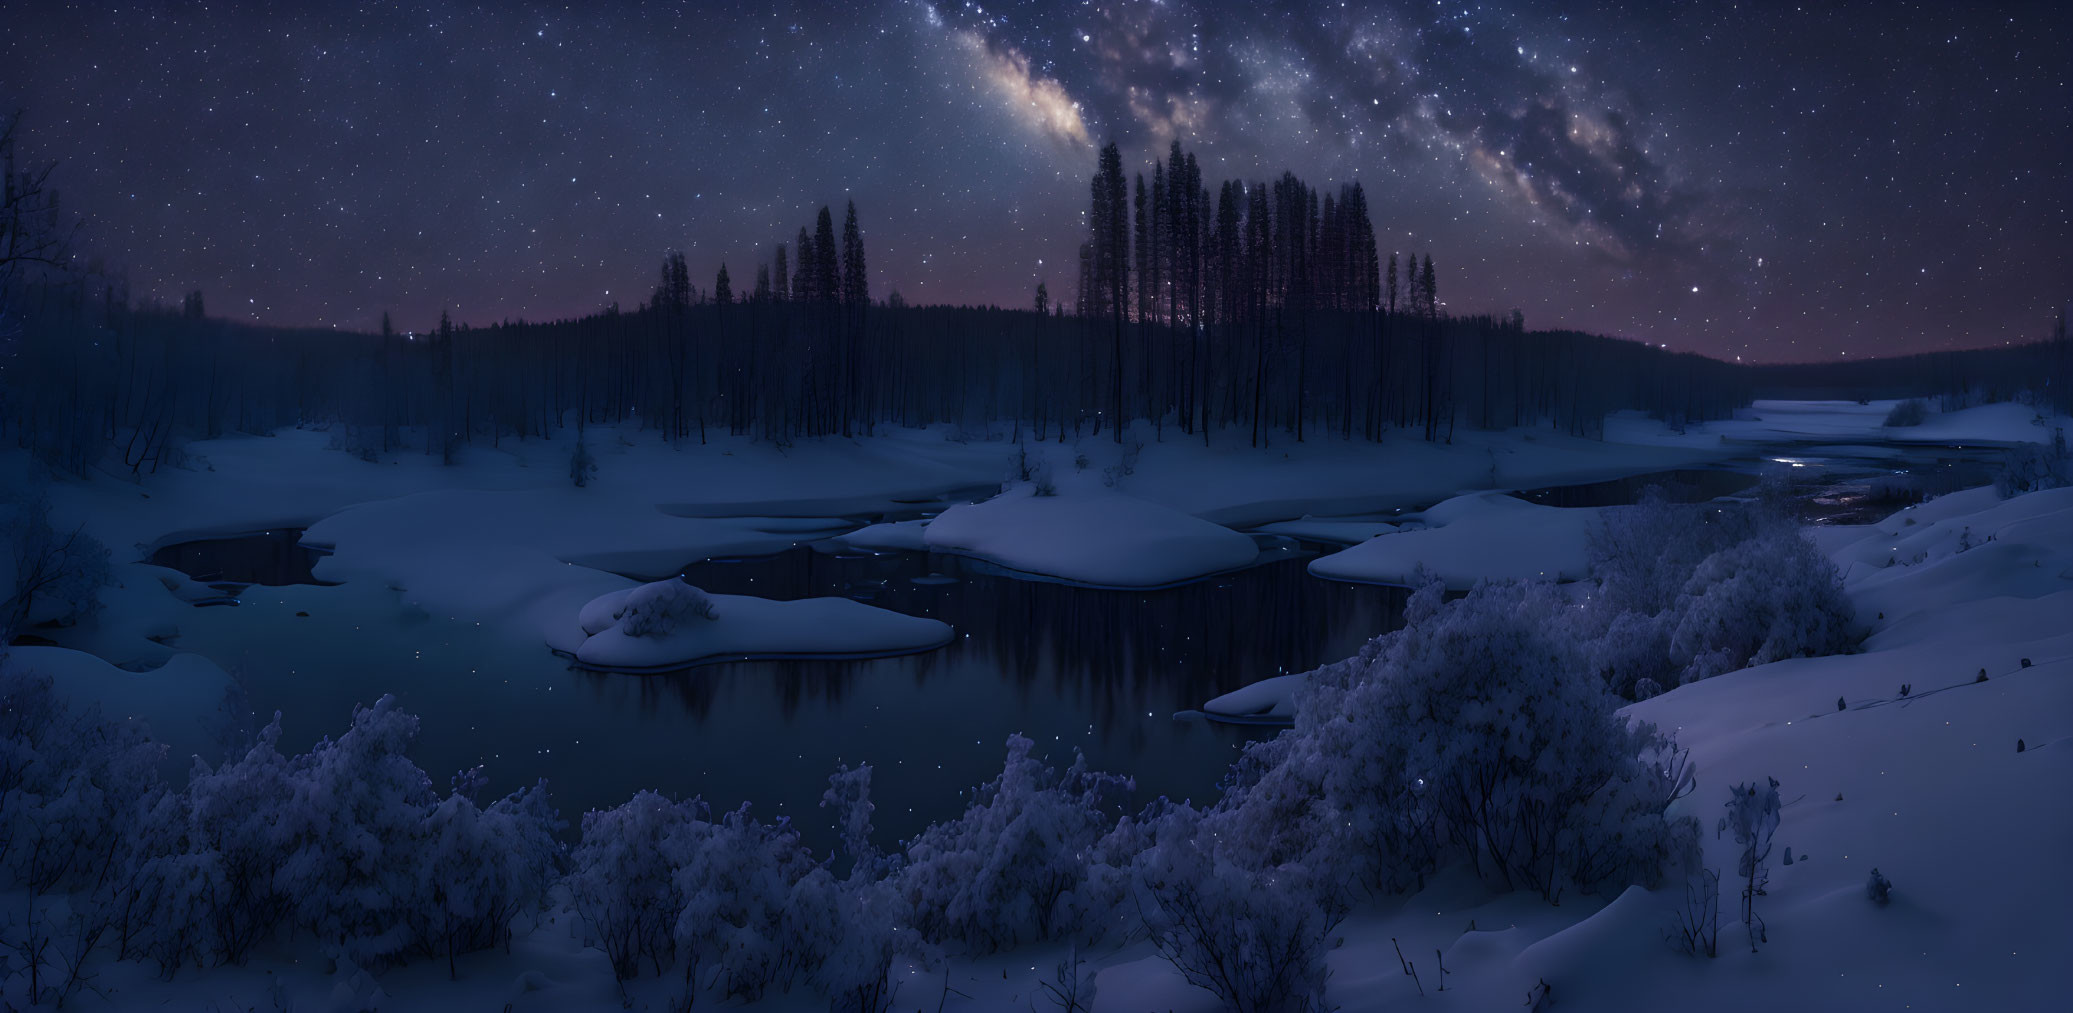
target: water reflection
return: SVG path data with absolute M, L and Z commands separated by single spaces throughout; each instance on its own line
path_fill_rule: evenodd
M 989 670 L 1017 704 L 1039 693 L 1076 704 L 1098 730 L 1111 730 L 1121 721 L 1182 709 L 1265 676 L 1306 669 L 1350 653 L 1368 638 L 1400 625 L 1404 590 L 1318 581 L 1304 570 L 1312 551 L 1275 551 L 1264 564 L 1195 584 L 1150 591 L 1105 590 L 1015 578 L 963 557 L 933 554 L 835 555 L 804 546 L 772 557 L 702 563 L 686 569 L 686 578 L 709 591 L 787 599 L 842 595 L 903 613 L 939 618 L 958 630 L 954 642 L 938 651 L 908 657 L 851 662 L 753 661 L 710 666 L 650 678 L 669 689 L 643 695 L 651 702 L 672 697 L 694 718 L 705 719 L 713 702 L 713 669 L 750 674 L 775 688 L 787 716 L 804 700 L 838 703 L 853 679 L 898 679 L 920 689 L 949 674 L 964 679 L 972 668 Z

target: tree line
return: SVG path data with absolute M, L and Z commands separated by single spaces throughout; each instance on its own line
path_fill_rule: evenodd
M 454 461 L 463 448 L 602 424 L 653 430 L 671 442 L 706 441 L 715 431 L 773 441 L 866 434 L 881 425 L 980 428 L 1004 422 L 1038 440 L 1113 435 L 1142 419 L 1156 440 L 1172 434 L 1261 444 L 1326 437 L 1377 440 L 1392 432 L 1445 441 L 1458 429 L 1541 425 L 1592 437 L 1608 412 L 1634 408 L 1677 423 L 1724 416 L 1749 398 L 1748 371 L 1711 359 L 1583 333 L 1526 330 L 1520 316 L 1449 316 L 1439 298 L 1434 257 L 1379 255 L 1368 195 L 1358 182 L 1325 194 L 1289 173 L 1270 183 L 1204 183 L 1197 157 L 1178 146 L 1128 185 L 1114 144 L 1100 153 L 1077 293 L 1063 301 L 1039 283 L 1032 307 L 908 306 L 898 293 L 872 294 L 858 208 L 822 208 L 810 227 L 756 255 L 746 291 L 723 262 L 709 289 L 694 284 L 682 253 L 666 252 L 650 299 L 573 319 L 472 325 L 447 319 L 399 327 L 385 313 L 377 333 L 251 325 L 208 317 L 202 292 L 189 293 L 178 308 L 133 298 L 120 274 L 52 251 L 58 220 L 35 203 L 45 172 L 14 172 L 7 239 L 37 259 L 11 261 L 0 303 L 0 436 L 76 473 L 119 451 L 121 467 L 142 473 L 177 457 L 179 439 L 300 424 L 330 425 L 340 446 L 367 455 L 419 452 Z

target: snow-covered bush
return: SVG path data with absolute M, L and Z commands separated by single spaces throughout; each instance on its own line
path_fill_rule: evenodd
M 456 778 L 456 791 L 442 800 L 408 754 L 419 722 L 387 695 L 370 707 L 356 708 L 348 731 L 292 759 L 278 753 L 278 714 L 243 755 L 212 769 L 197 761 L 181 811 L 187 823 L 177 845 L 153 856 L 147 878 L 155 895 L 204 897 L 211 945 L 219 960 L 235 963 L 288 926 L 308 932 L 333 955 L 371 968 L 417 956 L 454 956 L 509 942 L 512 920 L 540 904 L 559 864 L 558 821 L 541 784 L 482 808 L 471 797 L 479 781 Z M 167 970 L 181 959 L 180 946 L 170 939 L 146 945 Z
M 1869 874 L 1866 891 L 1868 898 L 1876 904 L 1883 906 L 1889 902 L 1892 883 L 1877 868 L 1873 868 Z
M 129 905 L 140 828 L 166 794 L 155 767 L 163 752 L 132 723 L 104 722 L 95 709 L 75 710 L 54 694 L 51 679 L 10 660 L 0 646 L 0 869 L 14 899 L 0 933 L 0 944 L 12 959 L 0 963 L 0 994 L 9 1003 L 61 1002 L 88 982 L 87 962 Z
M 422 841 L 415 864 L 418 902 L 410 908 L 417 945 L 433 955 L 445 957 L 452 977 L 456 955 L 510 944 L 514 919 L 540 906 L 561 862 L 563 848 L 555 836 L 565 824 L 549 803 L 545 781 L 481 808 L 464 785 L 431 808 L 421 822 Z
M 871 821 L 876 806 L 871 800 L 871 767 L 866 764 L 852 768 L 844 764 L 828 778 L 829 787 L 825 791 L 818 805 L 833 812 L 843 853 L 852 860 L 852 875 L 869 873 L 875 870 L 880 855 L 871 839 L 874 828 Z
M 384 450 L 384 431 L 378 426 L 358 426 L 341 423 L 330 427 L 327 443 L 328 449 L 343 451 L 364 462 L 373 463 L 378 461 Z
M 2073 452 L 2069 452 L 2064 428 L 2055 428 L 2051 439 L 2045 443 L 2020 443 L 2008 450 L 2002 466 L 1995 479 L 1996 490 L 2003 499 L 2024 493 L 2063 487 L 2073 482 Z
M 1018 483 L 1028 483 L 1037 497 L 1054 496 L 1057 491 L 1048 456 L 1040 450 L 1032 454 L 1026 443 L 1018 441 L 1014 453 L 1010 458 L 1008 474 L 1002 488 L 1004 492 Z
M 1437 585 L 1416 592 L 1404 629 L 1377 639 L 1356 663 L 1312 678 L 1313 690 L 1299 700 L 1296 727 L 1266 753 L 1269 768 L 1237 786 L 1233 796 L 1241 809 L 1265 809 L 1257 825 L 1301 826 L 1312 839 L 1344 833 L 1358 844 L 1351 856 L 1374 886 L 1407 889 L 1451 854 L 1506 889 L 1531 888 L 1554 900 L 1569 882 L 1588 888 L 1611 882 L 1652 882 L 1685 831 L 1662 817 L 1670 801 L 1688 788 L 1688 775 L 1668 741 L 1649 726 L 1630 727 L 1588 667 L 1568 617 L 1580 608 L 1547 583 L 1485 583 L 1457 602 L 1441 604 Z M 1317 802 L 1307 801 L 1304 782 L 1315 783 Z
M 680 577 L 641 585 L 629 592 L 614 616 L 620 623 L 620 628 L 629 636 L 666 636 L 691 619 L 713 620 L 718 617 L 713 602 L 703 591 Z
M 1926 421 L 1928 407 L 1925 401 L 1918 399 L 1909 399 L 1898 403 L 1890 410 L 1883 423 L 1884 427 L 1909 427 L 1920 426 Z
M 1117 463 L 1104 469 L 1103 479 L 1105 486 L 1114 487 L 1124 478 L 1133 476 L 1143 449 L 1143 440 L 1132 437 L 1125 447 Z
M 297 797 L 290 761 L 275 748 L 281 731 L 278 712 L 243 755 L 211 769 L 198 758 L 189 779 L 188 850 L 194 868 L 179 870 L 181 875 L 195 877 L 210 900 L 207 907 L 212 945 L 220 961 L 241 964 L 256 945 L 274 936 L 295 907 L 299 885 L 291 876 L 276 876 L 286 856 L 283 836 L 277 833 L 275 823 Z
M 93 616 L 99 609 L 98 589 L 110 582 L 107 548 L 81 528 L 60 532 L 49 523 L 50 505 L 38 482 L 17 480 L 9 475 L 7 479 L 7 488 L 0 492 L 0 645 L 8 642 L 14 633 L 31 624 L 49 622 L 68 625 Z
M 1156 950 L 1190 983 L 1215 993 L 1234 1013 L 1302 1013 L 1327 1009 L 1323 999 L 1328 970 L 1323 963 L 1332 931 L 1346 912 L 1344 885 L 1330 874 L 1330 867 L 1291 863 L 1259 865 L 1229 844 L 1221 826 L 1230 814 L 1175 807 L 1158 827 L 1156 846 L 1145 851 L 1137 867 L 1140 901 L 1149 937 Z
M 797 946 L 807 982 L 829 998 L 831 1009 L 847 1013 L 885 1013 L 897 990 L 889 975 L 895 958 L 920 944 L 912 932 L 902 932 L 903 908 L 890 881 L 860 876 L 837 880 L 825 867 L 814 867 L 794 885 L 785 913 L 786 937 Z
M 385 695 L 370 707 L 356 707 L 350 728 L 336 740 L 325 739 L 293 762 L 290 802 L 273 813 L 269 831 L 281 857 L 274 879 L 287 883 L 294 898 L 294 919 L 320 941 L 361 965 L 379 965 L 399 961 L 415 942 L 411 920 L 425 901 L 419 890 L 420 828 L 437 799 L 429 778 L 406 754 L 419 728 L 418 718 L 403 711 L 392 696 Z
M 1678 504 L 1670 501 L 1662 489 L 1651 487 L 1632 505 L 1604 508 L 1586 535 L 1591 571 L 1598 583 L 1597 599 L 1614 612 L 1654 616 L 1670 608 L 1695 568 L 1707 557 L 1753 534 L 1755 523 L 1751 510 L 1738 506 Z
M 1753 536 L 1708 557 L 1692 572 L 1677 600 L 1677 617 L 1670 636 L 1671 660 L 1681 668 L 1681 682 L 1691 682 L 1728 671 L 1795 657 L 1824 655 L 1849 649 L 1853 612 L 1834 564 L 1790 525 L 1772 523 Z
M 704 806 L 698 800 L 674 801 L 652 791 L 643 791 L 615 808 L 587 812 L 582 819 L 581 840 L 572 853 L 573 870 L 565 881 L 576 912 L 594 944 L 605 952 L 617 977 L 624 980 L 637 976 L 644 957 L 658 975 L 675 963 L 675 928 L 684 908 L 683 890 L 677 875 L 676 852 L 688 828 L 703 820 Z
M 1129 779 L 1090 771 L 1081 755 L 1062 774 L 1032 755 L 1033 742 L 1017 734 L 1008 740 L 1006 761 L 998 778 L 974 790 L 971 803 L 960 817 L 931 825 L 910 842 L 894 882 L 917 930 L 931 942 L 953 939 L 983 953 L 1025 941 L 1052 938 L 1075 929 L 1073 895 L 1088 877 L 1088 853 L 1116 823 L 1108 805 L 1134 787 Z
M 1768 879 L 1767 863 L 1780 820 L 1782 807 L 1778 791 L 1779 783 L 1772 777 L 1766 787 L 1761 788 L 1753 782 L 1732 786 L 1730 799 L 1726 805 L 1728 813 L 1720 819 L 1717 834 L 1732 833 L 1734 839 L 1741 847 L 1737 862 L 1737 876 L 1742 880 L 1741 913 L 1753 953 L 1760 941 L 1767 941 L 1765 923 L 1755 910 L 1755 898 L 1763 895 Z
M 793 972 L 802 957 L 785 921 L 785 909 L 796 884 L 816 867 L 789 824 L 768 825 L 751 818 L 746 805 L 715 823 L 696 821 L 684 827 L 674 851 L 679 861 L 674 874 L 683 905 L 674 928 L 676 942 L 684 951 L 686 981 L 702 976 L 715 984 L 724 996 L 754 1001 Z
M 1754 504 L 1678 506 L 1651 489 L 1636 505 L 1605 510 L 1590 534 L 1590 552 L 1597 585 L 1586 607 L 1572 619 L 1590 666 L 1615 693 L 1635 698 L 1643 681 L 1668 687 L 1752 665 L 1798 656 L 1834 653 L 1850 647 L 1852 613 L 1834 565 L 1799 534 L 1797 523 L 1779 502 L 1783 489 L 1767 482 Z
M 574 487 L 585 488 L 597 473 L 596 461 L 587 444 L 587 440 L 579 433 L 577 440 L 572 450 L 570 461 L 570 477 Z

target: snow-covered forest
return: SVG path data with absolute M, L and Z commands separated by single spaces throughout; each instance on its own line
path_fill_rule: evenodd
M 66 163 L 22 145 L 17 114 L 0 130 L 0 1000 L 10 1008 L 1010 1010 L 1320 1013 L 1333 1009 L 2051 1009 L 2073 882 L 2073 632 L 2073 346 L 2064 317 L 1997 347 L 1813 364 L 1751 363 L 1456 307 L 1448 287 L 1479 269 L 1439 239 L 1400 258 L 1378 239 L 1379 203 L 1359 181 L 1220 178 L 1200 151 L 1088 144 L 1076 276 L 1038 281 L 1026 306 L 924 304 L 872 286 L 871 204 L 845 198 L 694 278 L 682 248 L 599 311 L 552 321 L 391 320 L 365 331 L 233 321 L 194 289 L 175 307 L 132 287 L 55 195 Z

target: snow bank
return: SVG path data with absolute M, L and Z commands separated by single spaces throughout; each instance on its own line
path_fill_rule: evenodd
M 1718 957 L 1685 957 L 1664 944 L 1664 931 L 1684 895 L 1681 881 L 1604 898 L 1565 897 L 1560 908 L 1487 893 L 1449 872 L 1414 897 L 1357 913 L 1339 928 L 1327 998 L 1343 1009 L 1391 1009 L 1418 1003 L 1418 988 L 1388 960 L 1400 946 L 1431 997 L 1440 959 L 1454 1004 L 1477 1009 L 1510 1005 L 1545 980 L 1562 1006 L 1622 1013 L 1691 1007 L 1736 1008 L 1788 996 L 1794 1009 L 2026 1009 L 2047 1008 L 2073 928 L 2044 897 L 2073 896 L 2073 869 L 2063 859 L 2073 835 L 2073 813 L 2052 801 L 2073 795 L 2073 518 L 2073 490 L 2054 490 L 2000 502 L 1989 491 L 1955 494 L 1836 536 L 1839 563 L 1911 548 L 1928 553 L 1919 564 L 1853 568 L 1847 589 L 1863 618 L 1888 612 L 1860 653 L 1783 661 L 1691 683 L 1623 710 L 1674 732 L 1700 774 L 1698 791 L 1670 811 L 1700 818 L 1704 867 L 1722 871 Z M 1787 800 L 1764 895 L 1755 900 L 1769 932 L 1753 953 L 1738 916 L 1735 842 L 1711 832 L 1729 785 L 1776 777 Z M 1170 971 L 1152 962 L 1118 960 L 1100 978 L 1104 994 L 1189 994 Z M 1882 907 L 1866 898 L 1865 883 L 1874 866 L 1893 883 L 1892 900 Z M 1231 695 L 1237 712 L 1269 703 L 1271 680 Z M 1978 543 L 1959 550 L 1958 537 L 1969 528 Z
M 1558 508 L 1539 505 L 1498 493 L 1476 493 L 1445 500 L 1418 516 L 1429 527 L 1384 534 L 1348 549 L 1313 560 L 1308 568 L 1313 575 L 1331 579 L 1408 586 L 1420 565 L 1434 572 L 1450 589 L 1463 590 L 1484 579 L 1540 578 L 1575 581 L 1588 571 L 1587 533 L 1599 510 L 1592 508 Z
M 1294 696 L 1307 677 L 1307 672 L 1266 678 L 1209 700 L 1201 706 L 1202 712 L 1211 719 L 1231 723 L 1288 724 L 1295 715 Z
M 200 654 L 173 653 L 157 668 L 140 672 L 126 671 L 85 652 L 58 647 L 20 646 L 0 649 L 0 665 L 46 674 L 57 696 L 77 708 L 98 707 L 104 719 L 113 722 L 135 721 L 146 725 L 153 740 L 168 746 L 164 773 L 170 777 L 185 771 L 194 755 L 216 760 L 221 733 L 233 717 L 225 710 L 226 696 L 234 683 L 224 669 Z
M 926 526 L 924 541 L 929 550 L 974 556 L 1029 573 L 1090 585 L 1138 588 L 1170 585 L 1245 566 L 1258 555 L 1254 542 L 1244 534 L 1141 499 L 1104 490 L 1076 489 L 1053 496 L 1037 496 L 1028 485 L 1019 485 L 986 502 L 950 507 Z
M 1861 538 L 1831 551 L 1846 574 L 1852 596 L 1859 601 L 1859 620 L 1870 620 L 1874 629 L 1890 629 L 1919 622 L 1926 615 L 1966 602 L 1996 598 L 2036 599 L 2073 588 L 2073 487 L 2036 492 L 2001 502 L 1990 489 L 1966 491 L 1905 510 L 1877 524 L 1854 530 L 1866 532 Z
M 1219 433 L 1211 447 L 1184 440 L 1155 441 L 1147 427 L 1135 431 L 1144 444 L 1133 474 L 1117 484 L 1119 490 L 1217 523 L 1247 527 L 1311 515 L 1331 517 L 1426 505 L 1471 490 L 1518 490 L 1601 481 L 1648 473 L 1700 466 L 1740 452 L 1713 438 L 1651 441 L 1651 437 L 1669 435 L 1660 423 L 1644 420 L 1631 423 L 1622 439 L 1588 440 L 1536 428 L 1497 432 L 1459 431 L 1451 444 L 1427 442 L 1410 433 L 1392 432 L 1379 442 L 1329 439 L 1252 448 L 1241 432 Z M 1096 472 L 1122 452 L 1103 442 L 1081 446 Z M 1062 478 L 1070 472 L 1054 464 L 1053 471 Z
M 908 616 L 838 597 L 777 601 L 746 596 L 706 595 L 680 580 L 673 579 L 602 594 L 584 605 L 577 619 L 586 636 L 572 652 L 578 663 L 588 668 L 619 671 L 666 671 L 715 660 L 743 658 L 861 657 L 911 653 L 939 647 L 952 637 L 952 627 L 933 619 Z
M 1638 413 L 1623 412 L 1607 418 L 1606 439 L 1611 442 L 1669 446 L 1700 447 L 1726 444 L 1852 443 L 2002 445 L 2049 440 L 2052 425 L 2073 425 L 2073 419 L 2046 417 L 2030 406 L 2014 402 L 2001 402 L 1948 412 L 1932 412 L 1920 426 L 1888 427 L 1884 422 L 1899 400 L 1879 400 L 1862 404 L 1852 401 L 1757 400 L 1730 419 L 1690 425 L 1684 433 L 1671 433 Z
M 905 521 L 873 524 L 839 536 L 837 541 L 859 549 L 879 551 L 922 551 L 926 549 L 924 533 L 929 522 L 925 518 Z

